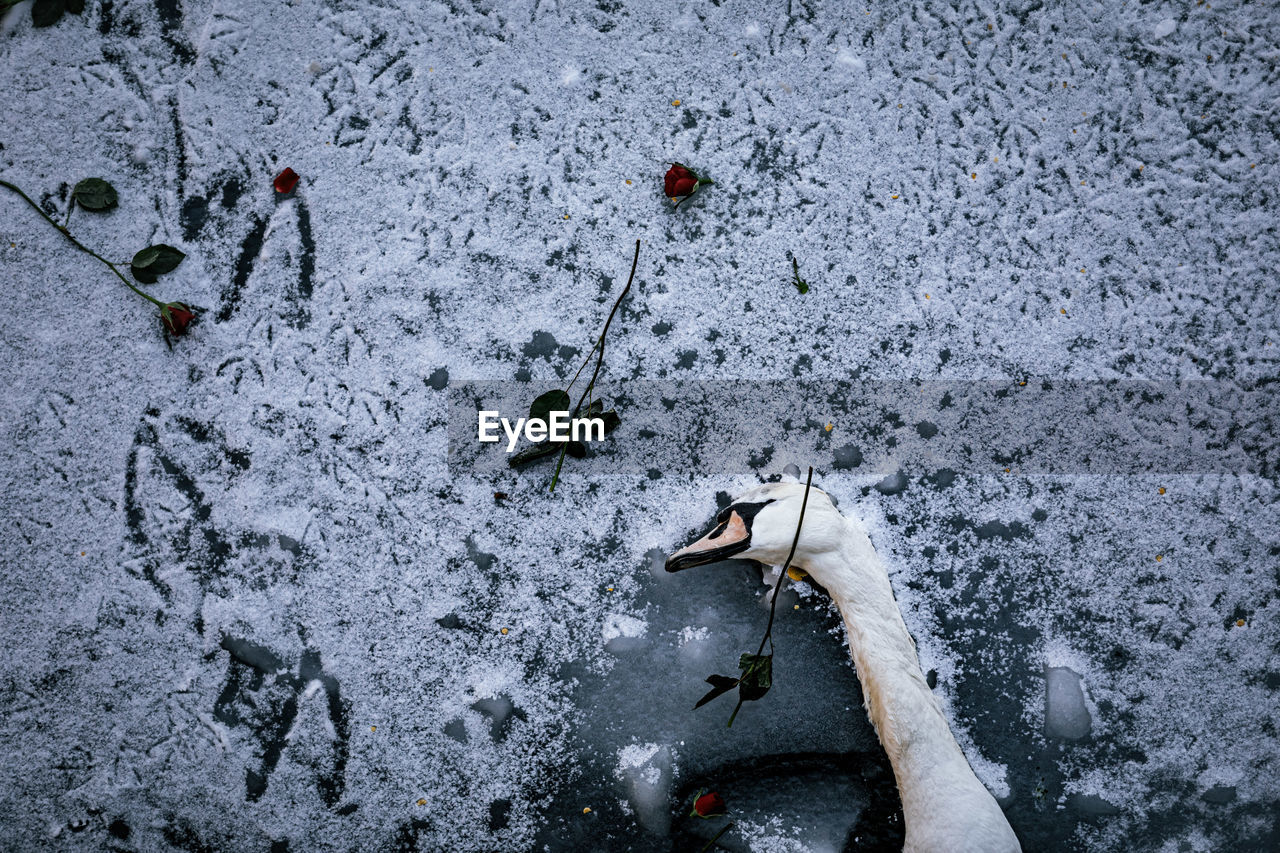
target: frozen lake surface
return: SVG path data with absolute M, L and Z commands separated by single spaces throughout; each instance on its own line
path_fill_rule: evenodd
M 0 848 L 30 850 L 698 850 L 724 822 L 686 818 L 700 788 L 720 790 L 736 827 L 719 840 L 732 851 L 893 849 L 902 831 L 892 777 L 866 716 L 839 620 L 821 590 L 793 582 L 780 598 L 774 689 L 725 728 L 731 698 L 692 711 L 711 672 L 727 673 L 759 641 L 767 616 L 760 567 L 736 561 L 667 576 L 662 558 L 703 531 L 728 498 L 796 463 L 868 526 L 957 739 L 1029 851 L 1206 851 L 1280 848 L 1280 525 L 1275 380 L 1280 353 L 1280 11 L 1266 3 L 1105 3 L 527 2 L 88 0 L 83 13 L 34 29 L 29 1 L 2 13 L 0 171 L 61 223 L 77 180 L 103 176 L 120 191 L 118 209 L 71 214 L 70 232 L 112 261 L 164 242 L 188 257 L 148 290 L 205 309 L 188 336 L 167 347 L 152 308 L 1 187 L 1 499 Z M 576 372 L 622 288 L 635 239 L 643 242 L 634 287 L 613 323 L 599 389 L 623 419 L 598 456 L 568 460 L 552 495 L 548 461 L 509 471 L 501 450 L 464 441 L 480 392 L 523 405 Z M 717 181 L 674 211 L 660 183 L 669 162 L 683 161 Z M 302 175 L 296 193 L 277 199 L 271 179 L 286 166 Z M 810 291 L 792 286 L 793 257 Z

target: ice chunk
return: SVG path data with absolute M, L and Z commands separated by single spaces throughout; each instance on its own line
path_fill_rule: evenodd
M 696 641 L 703 641 L 708 639 L 710 635 L 710 630 L 706 627 L 685 627 L 680 630 L 680 645 L 683 646 Z
M 650 832 L 665 836 L 670 830 L 671 812 L 669 798 L 674 769 L 674 760 L 671 748 L 655 743 L 629 745 L 619 750 L 619 759 L 614 774 L 624 784 L 627 801 L 634 812 L 638 823 Z
M 665 571 L 665 562 L 667 555 L 665 551 L 659 548 L 652 548 L 645 552 L 644 556 L 651 575 L 655 578 L 662 580 L 669 579 L 672 574 Z
M 839 50 L 837 57 L 837 62 L 851 70 L 860 72 L 866 70 L 866 61 L 847 48 Z
M 1177 27 L 1176 21 L 1172 18 L 1166 18 L 1159 22 L 1156 26 L 1153 33 L 1155 39 L 1162 39 L 1174 33 Z
M 606 650 L 613 652 L 624 651 L 638 647 L 640 638 L 644 637 L 647 631 L 647 623 L 643 620 L 623 614 L 613 613 L 606 616 L 603 623 L 602 632 Z
M 1046 667 L 1046 678 L 1045 732 L 1047 736 L 1068 739 L 1077 739 L 1087 736 L 1091 729 L 1091 717 L 1086 705 L 1079 675 L 1070 669 L 1063 667 Z
M 901 469 L 887 476 L 875 484 L 874 488 L 882 494 L 887 495 L 895 495 L 900 493 L 906 489 L 908 485 L 908 480 L 905 474 Z

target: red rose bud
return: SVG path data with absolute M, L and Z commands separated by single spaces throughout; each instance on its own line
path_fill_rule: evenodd
M 665 194 L 672 198 L 690 195 L 696 189 L 698 182 L 697 175 L 680 163 L 674 163 L 665 175 L 664 186 Z
M 722 815 L 726 813 L 725 803 L 721 795 L 713 791 L 700 796 L 695 800 L 691 816 L 706 818 Z
M 275 191 L 283 195 L 293 192 L 299 180 L 299 176 L 295 171 L 290 168 L 286 168 L 276 176 L 273 182 Z
M 180 336 L 184 334 L 189 326 L 195 318 L 194 312 L 185 304 L 178 302 L 171 302 L 161 307 L 160 318 L 165 331 L 175 336 Z

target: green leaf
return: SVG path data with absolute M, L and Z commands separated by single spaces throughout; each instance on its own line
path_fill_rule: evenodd
M 77 183 L 73 190 L 73 198 L 83 208 L 90 211 L 104 211 L 116 207 L 118 203 L 118 196 L 116 190 L 107 182 L 100 178 L 87 178 Z
M 48 27 L 56 24 L 63 14 L 65 7 L 65 0 L 35 0 L 32 9 L 32 22 L 35 27 Z
M 809 286 L 799 275 L 797 260 L 793 256 L 792 260 L 793 268 L 793 284 L 802 295 L 809 291 Z
M 695 710 L 732 689 L 739 684 L 739 679 L 716 674 L 708 677 L 705 681 L 712 685 L 712 689 L 699 700 L 694 707 Z
M 567 454 L 572 457 L 578 459 L 585 458 L 587 453 L 585 445 L 582 442 L 570 440 L 567 444 L 566 449 Z M 561 442 L 556 442 L 557 446 Z
M 84 11 L 85 5 L 85 0 L 65 0 L 65 7 L 67 11 L 73 14 L 80 14 Z
M 600 399 L 594 399 L 580 416 L 588 419 L 601 418 L 604 422 L 604 434 L 608 434 L 621 425 L 621 420 L 615 409 L 604 411 L 604 402 Z
M 170 272 L 176 268 L 186 256 L 183 252 L 176 248 L 165 244 L 157 244 L 143 249 L 136 253 L 131 263 L 131 272 L 138 281 L 148 284 L 155 283 L 158 275 Z
M 550 423 L 550 413 L 554 411 L 568 411 L 570 407 L 570 398 L 566 391 L 555 389 L 538 396 L 531 405 L 529 412 L 529 419 L 539 419 Z
M 751 701 L 761 699 L 771 687 L 772 655 L 756 655 L 744 653 L 740 659 L 740 667 L 742 674 L 740 680 L 740 695 L 743 701 Z

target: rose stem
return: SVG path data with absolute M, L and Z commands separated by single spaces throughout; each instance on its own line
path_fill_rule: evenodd
M 15 192 L 20 196 L 47 221 L 67 238 L 77 248 L 106 265 L 125 285 L 138 295 L 163 308 L 165 303 L 140 290 L 124 277 L 115 264 L 107 260 L 75 239 L 66 227 L 59 225 L 45 213 L 43 209 L 38 205 L 18 187 L 4 180 L 0 180 L 0 185 Z
M 795 536 L 788 556 L 782 568 L 772 595 L 769 618 L 765 634 L 755 657 L 760 657 L 767 641 L 770 645 L 772 654 L 771 632 L 775 614 L 778 595 L 786 577 L 786 573 L 794 556 L 799 540 L 811 484 L 813 469 L 810 465 Z M 727 727 L 731 727 L 735 718 L 744 701 L 740 698 L 728 722 Z
M 734 826 L 734 822 L 730 821 L 703 847 L 700 853 L 706 853 L 728 830 Z
M 626 286 L 615 302 L 596 344 L 597 360 L 595 368 L 591 378 L 572 414 L 577 415 L 593 388 L 602 366 L 605 349 L 606 336 L 611 323 L 621 303 L 628 293 L 632 284 L 638 263 L 641 241 L 637 238 L 633 261 Z M 550 487 L 550 491 L 554 491 L 568 446 L 566 442 L 560 454 Z

